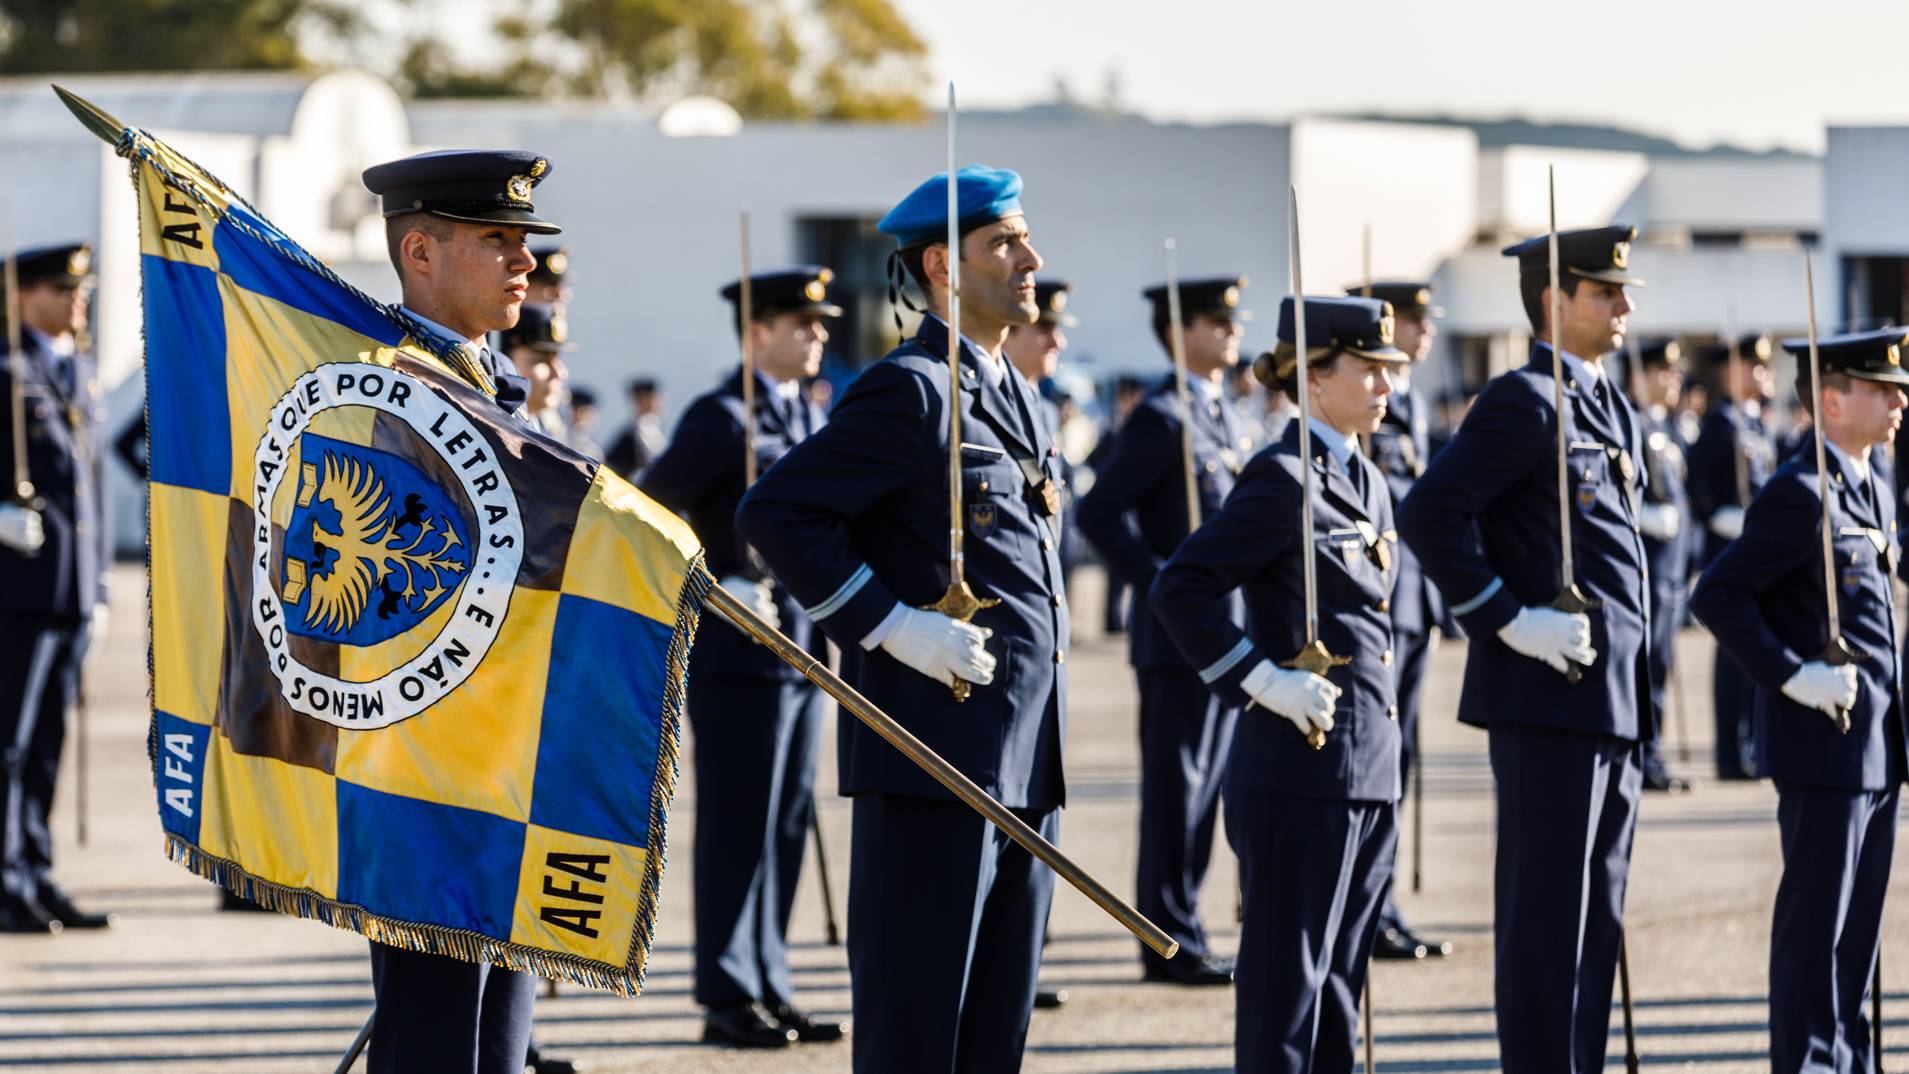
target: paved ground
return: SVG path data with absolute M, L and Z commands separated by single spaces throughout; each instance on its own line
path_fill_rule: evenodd
M 119 930 L 48 938 L 0 938 L 0 1067 L 69 1071 L 329 1071 L 370 1008 L 364 941 L 318 924 L 271 916 L 218 914 L 210 887 L 163 859 L 144 752 L 143 579 L 135 568 L 117 576 L 112 633 L 92 672 L 90 839 L 76 845 L 75 779 L 67 781 L 59 814 L 62 877 L 83 904 L 121 911 Z M 1646 1066 L 1712 1072 L 1765 1070 L 1768 918 L 1779 867 L 1772 791 L 1764 784 L 1720 785 L 1707 779 L 1709 638 L 1688 632 L 1681 641 L 1689 742 L 1697 793 L 1645 802 L 1629 901 L 1640 1049 Z M 1456 940 L 1459 954 L 1443 964 L 1379 965 L 1374 984 L 1379 1070 L 1396 1073 L 1494 1071 L 1489 943 L 1492 810 L 1483 736 L 1451 720 L 1465 648 L 1455 643 L 1438 651 L 1430 679 L 1423 893 L 1406 895 L 1407 910 L 1425 931 Z M 1073 993 L 1065 1010 L 1035 1015 L 1026 1071 L 1216 1074 L 1230 1070 L 1232 994 L 1139 984 L 1135 945 L 1081 895 L 1058 893 L 1045 980 Z M 683 796 L 671 825 L 675 842 L 648 994 L 631 1001 L 572 988 L 539 1005 L 539 1036 L 599 1072 L 847 1071 L 846 1045 L 761 1057 L 695 1045 L 700 1021 L 688 993 L 690 803 Z M 1137 764 L 1131 679 L 1118 642 L 1085 638 L 1069 661 L 1074 702 L 1069 739 L 1071 805 L 1064 816 L 1062 845 L 1117 889 L 1126 890 L 1133 870 Z M 825 1012 L 846 1013 L 848 980 L 841 949 L 827 946 L 818 891 L 812 882 L 802 890 L 794 932 L 802 1001 Z M 1233 861 L 1221 851 L 1205 907 L 1225 949 L 1234 941 Z M 846 883 L 848 807 L 832 796 L 822 806 L 837 891 Z M 1892 970 L 1889 994 L 1893 1065 L 1909 1062 L 1905 970 Z M 1887 949 L 1909 951 L 1909 916 L 1898 910 L 1888 918 Z M 1099 621 L 1092 579 L 1076 597 L 1083 627 Z M 1408 886 L 1412 844 L 1406 840 L 1400 866 Z

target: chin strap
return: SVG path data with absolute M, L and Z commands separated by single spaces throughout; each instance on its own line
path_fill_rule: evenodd
M 902 306 L 915 313 L 927 313 L 926 308 L 917 306 L 909 296 L 906 277 L 899 248 L 888 255 L 885 266 L 888 300 L 898 334 L 905 334 L 900 313 Z

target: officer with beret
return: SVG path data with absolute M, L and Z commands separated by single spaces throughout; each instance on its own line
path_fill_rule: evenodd
M 847 386 L 824 428 L 789 450 L 743 498 L 737 526 L 809 617 L 843 649 L 843 678 L 1048 839 L 1055 839 L 1065 792 L 1061 758 L 1068 620 L 1056 537 L 1058 457 L 1029 390 L 1000 355 L 1009 328 L 1036 320 L 1034 274 L 1041 266 L 1020 204 L 1021 178 L 1012 172 L 971 164 L 956 174 L 961 339 L 958 391 L 949 382 L 948 175 L 922 182 L 878 226 L 899 243 L 889 271 L 905 271 L 928 304 L 916 333 Z M 848 936 L 856 1072 L 1019 1070 L 1033 999 L 1053 874 L 857 720 L 838 721 L 841 791 L 854 799 Z M 950 451 L 961 469 L 966 580 L 980 598 L 999 601 L 963 622 L 929 608 L 949 587 Z M 960 442 L 949 443 L 949 406 L 960 406 Z M 970 683 L 971 695 L 958 701 L 950 688 L 958 679 Z
M 568 342 L 567 321 L 560 306 L 526 301 L 522 306 L 517 324 L 498 334 L 499 344 L 516 374 L 526 382 L 524 409 L 534 427 L 559 439 L 565 438 L 566 430 L 560 406 L 564 399 L 568 370 L 562 356 L 574 349 Z
M 1642 427 L 1602 358 L 1621 344 L 1631 310 L 1629 256 L 1636 229 L 1621 225 L 1559 233 L 1564 413 L 1555 408 L 1546 235 L 1507 248 L 1519 262 L 1521 296 L 1535 335 L 1529 364 L 1493 379 L 1399 508 L 1399 529 L 1471 638 L 1458 718 L 1487 730 L 1499 818 L 1495 860 L 1496 1014 L 1502 1069 L 1510 1074 L 1602 1070 L 1622 924 L 1622 907 L 1641 784 L 1640 741 L 1652 734 L 1647 661 L 1650 593 L 1634 495 L 1641 481 Z M 1562 580 L 1557 451 L 1559 421 L 1564 422 L 1576 584 L 1597 605 L 1586 614 L 1553 609 Z M 1583 669 L 1580 682 L 1566 678 L 1573 664 Z
M 0 819 L 0 933 L 53 933 L 65 928 L 102 928 L 114 923 L 113 916 L 79 910 L 51 877 L 53 842 L 50 819 L 70 706 L 78 696 L 82 661 L 89 644 L 105 632 L 111 547 L 99 464 L 104 442 L 96 365 L 78 342 L 87 325 L 92 275 L 90 245 L 64 244 L 25 250 L 16 255 L 17 306 L 0 314 L 17 325 L 21 353 L 8 354 L 5 336 L 0 336 L 0 551 L 0 741 L 4 747 L 4 817 Z M 13 428 L 16 398 L 25 422 L 24 431 Z M 28 487 L 14 487 L 22 463 Z M 15 443 L 24 443 L 25 460 L 15 459 Z
M 1298 421 L 1247 465 L 1222 507 L 1181 543 L 1151 582 L 1150 606 L 1165 634 L 1184 652 L 1198 680 L 1239 716 L 1224 779 L 1227 838 L 1240 858 L 1244 912 L 1237 971 L 1236 1070 L 1256 1074 L 1351 1071 L 1361 995 L 1379 916 L 1395 868 L 1401 749 L 1390 601 L 1397 567 L 1391 500 L 1381 472 L 1358 451 L 1358 437 L 1375 431 L 1387 407 L 1388 374 L 1409 361 L 1394 345 L 1391 308 L 1374 298 L 1306 298 L 1311 458 L 1301 457 Z M 1267 385 L 1297 402 L 1299 353 L 1290 295 L 1281 306 L 1278 348 L 1254 366 Z M 1320 674 L 1284 666 L 1308 643 L 1303 556 L 1316 563 L 1318 640 L 1347 663 Z M 1301 529 L 1304 467 L 1311 468 L 1312 530 Z M 1322 750 L 1307 743 L 1314 732 L 1326 733 Z M 1243 629 L 1236 608 L 1242 595 L 1247 612 Z
M 1643 743 L 1643 788 L 1648 791 L 1681 792 L 1689 790 L 1688 782 L 1670 774 L 1661 753 L 1678 628 L 1684 623 L 1693 546 L 1697 536 L 1689 522 L 1691 514 L 1686 488 L 1688 451 L 1673 419 L 1682 387 L 1682 345 L 1675 339 L 1658 339 L 1639 346 L 1635 352 L 1638 368 L 1631 378 L 1644 442 L 1642 458 L 1647 479 L 1638 518 L 1647 553 L 1651 586 L 1650 691 L 1653 732 Z
M 841 1024 L 810 1017 L 795 1007 L 785 938 L 814 809 L 815 764 L 825 705 L 821 691 L 775 654 L 725 623 L 705 626 L 691 655 L 687 710 L 695 736 L 696 823 L 694 848 L 695 998 L 706 1010 L 704 1040 L 748 1048 L 778 1048 L 800 1041 L 835 1041 L 845 1035 Z M 709 567 L 723 585 L 798 644 L 826 660 L 822 640 L 794 597 L 770 576 L 736 531 L 736 508 L 745 491 L 745 430 L 753 420 L 757 471 L 766 471 L 793 447 L 822 429 L 825 417 L 803 390 L 804 380 L 819 373 L 829 320 L 843 313 L 827 296 L 832 270 L 808 266 L 751 277 L 751 322 L 741 323 L 740 280 L 723 288 L 738 332 L 749 332 L 755 373 L 754 415 L 744 409 L 742 367 L 688 406 L 669 445 L 643 473 L 641 488 L 659 502 L 685 516 L 703 543 Z
M 362 181 L 382 202 L 388 249 L 403 291 L 401 313 L 415 323 L 415 330 L 464 344 L 493 379 L 500 408 L 528 417 L 529 382 L 487 344 L 489 332 L 509 330 L 519 322 L 534 262 L 527 236 L 559 233 L 559 227 L 536 214 L 531 193 L 552 172 L 549 159 L 528 151 L 450 150 L 423 154 L 367 168 Z M 526 1064 L 535 994 L 535 978 L 505 968 L 370 942 L 376 1016 L 369 1061 L 372 1074 L 521 1074 Z
M 1746 511 L 1741 532 L 1705 570 L 1692 596 L 1692 609 L 1757 686 L 1755 714 L 1758 760 L 1777 788 L 1783 870 L 1775 901 L 1769 970 L 1771 1065 L 1775 1071 L 1870 1071 L 1870 987 L 1877 957 L 1906 764 L 1900 628 L 1894 613 L 1893 574 L 1901 553 L 1895 505 L 1877 463 L 1901 423 L 1909 374 L 1901 365 L 1909 330 L 1888 328 L 1825 338 L 1819 346 L 1823 383 L 1811 384 L 1807 340 L 1785 340 L 1784 347 L 1798 356 L 1797 398 L 1816 415 L 1825 464 L 1819 471 L 1815 441 L 1807 440 L 1773 475 Z M 1830 660 L 1822 536 L 1824 499 L 1832 544 L 1837 627 L 1853 661 Z
M 1348 287 L 1346 293 L 1389 302 L 1395 313 L 1394 345 L 1410 362 L 1395 369 L 1383 421 L 1368 439 L 1370 457 L 1384 476 L 1395 511 L 1429 461 L 1429 400 L 1412 386 L 1412 370 L 1429 356 L 1438 331 L 1434 318 L 1444 315 L 1433 303 L 1433 287 L 1429 281 L 1379 281 Z M 1446 617 L 1443 601 L 1409 549 L 1399 548 L 1395 566 L 1396 585 L 1391 601 L 1401 738 L 1404 750 L 1400 773 L 1405 784 L 1418 777 L 1419 705 L 1434 630 Z M 1388 894 L 1374 948 L 1374 957 L 1387 960 L 1411 960 L 1450 955 L 1452 943 L 1420 936 L 1408 926 L 1398 906 L 1394 891 Z
M 1703 350 L 1702 359 L 1716 387 L 1690 454 L 1689 499 L 1694 516 L 1705 521 L 1701 563 L 1708 564 L 1741 532 L 1746 506 L 1775 471 L 1778 457 L 1775 434 L 1768 424 L 1766 410 L 1772 391 L 1772 344 L 1767 335 L 1750 335 L 1734 341 L 1724 340 Z M 1754 684 L 1720 647 L 1716 653 L 1713 680 L 1716 761 L 1720 778 L 1731 781 L 1757 778 L 1753 735 Z
M 1219 808 L 1219 793 L 1238 709 L 1210 691 L 1154 615 L 1137 605 L 1129 621 L 1129 659 L 1138 680 L 1141 782 L 1135 906 L 1182 945 L 1171 961 L 1142 946 L 1144 979 L 1188 985 L 1230 985 L 1232 962 L 1213 954 L 1200 920 L 1199 897 L 1209 862 Z M 1144 597 L 1157 572 L 1190 531 L 1183 432 L 1176 376 L 1169 372 L 1143 397 L 1117 436 L 1078 512 L 1083 532 L 1115 575 Z M 1254 446 L 1251 430 L 1223 391 L 1223 376 L 1238 363 L 1242 322 L 1251 315 L 1240 307 L 1244 276 L 1184 280 L 1179 287 L 1192 446 L 1201 517 L 1217 513 Z M 1165 284 L 1146 289 L 1155 338 L 1171 358 L 1172 323 Z M 1240 597 L 1226 596 L 1224 614 L 1236 629 L 1243 621 Z

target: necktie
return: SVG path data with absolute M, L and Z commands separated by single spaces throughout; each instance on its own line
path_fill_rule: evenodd
M 1352 486 L 1362 507 L 1365 503 L 1367 490 L 1365 469 L 1355 454 L 1346 456 L 1345 466 Z

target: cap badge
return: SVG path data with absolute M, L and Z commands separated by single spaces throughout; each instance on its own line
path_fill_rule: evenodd
M 1379 340 L 1381 344 L 1390 344 L 1394 342 L 1395 322 L 1395 316 L 1389 312 L 1379 318 L 1378 325 Z
M 1627 240 L 1614 243 L 1611 256 L 1612 263 L 1615 268 L 1623 269 L 1628 267 L 1628 257 L 1630 249 L 1630 244 Z
M 1432 298 L 1432 291 L 1428 288 L 1421 288 L 1416 291 L 1414 298 L 1415 304 L 1423 306 L 1429 306 Z
M 1664 359 L 1667 364 L 1675 364 L 1680 360 L 1681 354 L 1681 347 L 1677 342 L 1673 341 L 1665 344 L 1663 351 Z
M 1887 361 L 1890 366 L 1900 366 L 1900 357 L 1898 345 L 1891 344 L 1887 352 Z
M 1221 294 L 1221 301 L 1226 308 L 1234 308 L 1238 306 L 1240 295 L 1239 286 L 1228 286 Z
M 825 267 L 817 269 L 817 276 L 825 284 L 833 281 L 835 274 L 832 269 Z
M 1757 359 L 1767 359 L 1771 357 L 1772 351 L 1771 343 L 1769 337 L 1759 337 L 1756 341 L 1753 348 L 1754 353 Z
M 529 177 L 533 179 L 541 178 L 548 169 L 548 161 L 544 158 L 539 157 L 533 163 L 528 173 Z
M 531 199 L 532 177 L 528 175 L 517 175 L 510 178 L 506 185 L 506 195 L 512 201 L 529 204 Z
M 1048 304 L 1052 311 L 1058 313 L 1065 309 L 1068 299 L 1068 292 L 1064 290 L 1055 290 L 1050 297 Z
M 544 265 L 549 274 L 561 276 L 567 272 L 568 255 L 560 250 L 549 254 L 544 260 Z
M 90 271 L 92 260 L 91 250 L 83 246 L 72 252 L 67 261 L 67 273 L 76 276 L 84 276 Z
M 809 281 L 804 287 L 803 292 L 806 298 L 812 302 L 822 302 L 826 296 L 826 283 L 820 277 Z
M 567 341 L 567 319 L 561 314 L 553 314 L 549 321 L 548 333 L 551 342 L 561 344 Z

